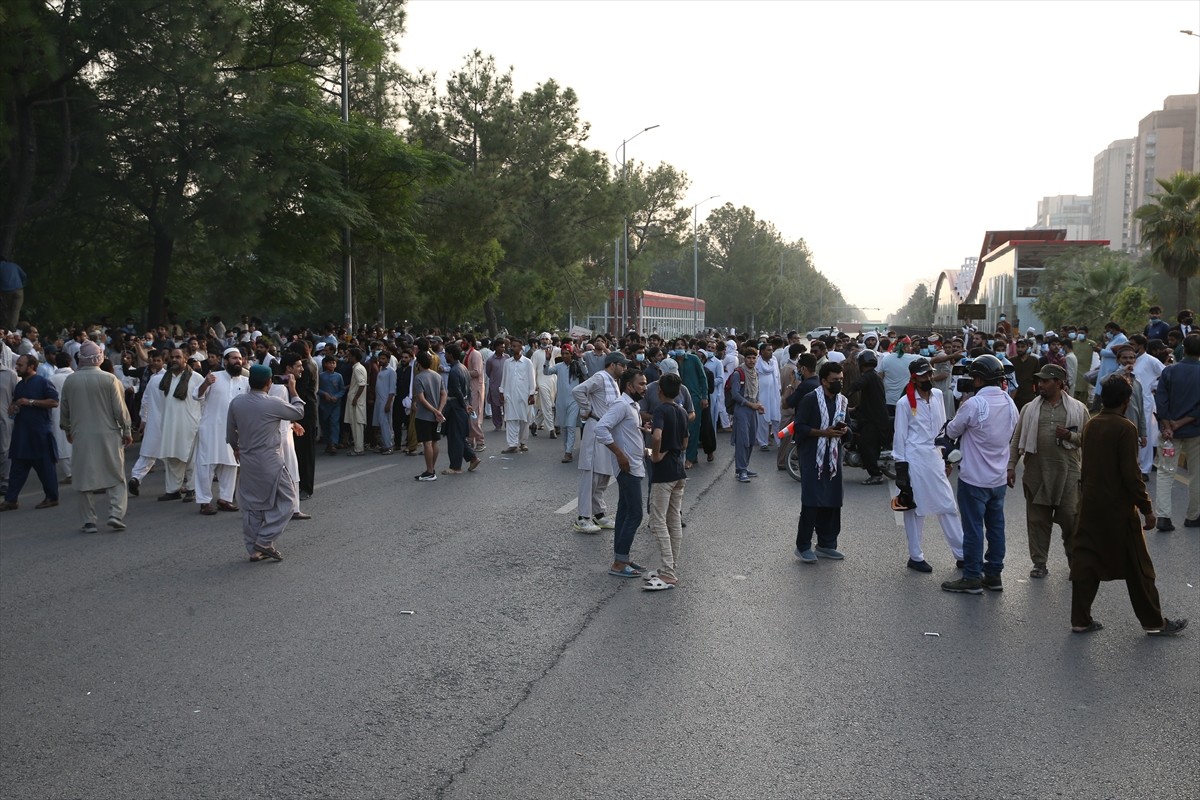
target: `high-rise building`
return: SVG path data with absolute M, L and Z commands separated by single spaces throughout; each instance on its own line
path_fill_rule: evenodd
M 1150 201 L 1150 195 L 1162 191 L 1155 180 L 1170 177 L 1181 170 L 1190 170 L 1194 164 L 1197 132 L 1197 109 L 1200 94 L 1167 96 L 1162 110 L 1152 112 L 1140 121 L 1134 155 L 1133 190 L 1132 211 Z M 1140 239 L 1137 222 L 1133 220 L 1131 240 L 1136 246 Z
M 1094 164 L 1090 238 L 1105 239 L 1110 241 L 1110 250 L 1127 251 L 1132 248 L 1131 232 L 1133 193 L 1133 179 L 1135 138 L 1113 141 L 1105 150 L 1095 156 Z
M 1087 240 L 1093 238 L 1090 234 L 1092 215 L 1092 197 L 1075 195 L 1046 196 L 1038 202 L 1037 222 L 1027 230 L 1049 230 L 1066 229 L 1066 240 Z

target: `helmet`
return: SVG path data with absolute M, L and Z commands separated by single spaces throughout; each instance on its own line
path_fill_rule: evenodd
M 1003 363 L 995 355 L 985 354 L 974 359 L 968 369 L 968 373 L 971 377 L 980 379 L 986 384 L 998 384 L 1005 378 L 1005 369 Z
M 925 375 L 932 372 L 931 362 L 927 358 L 921 357 L 909 363 L 908 368 L 911 376 L 921 375 Z
M 860 366 L 868 364 L 875 365 L 877 364 L 877 358 L 876 353 L 872 350 L 867 349 L 858 353 L 857 357 L 857 361 Z

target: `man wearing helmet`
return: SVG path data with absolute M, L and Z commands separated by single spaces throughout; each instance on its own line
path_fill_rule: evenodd
M 979 595 L 984 588 L 994 591 L 1003 590 L 1001 575 L 1005 550 L 1004 503 L 1006 489 L 1009 445 L 1018 417 L 1016 406 L 1005 391 L 1005 366 L 995 355 L 984 354 L 974 360 L 968 370 L 977 392 L 962 404 L 955 417 L 947 426 L 947 435 L 961 439 L 962 458 L 957 495 L 964 533 L 963 554 L 963 575 L 959 580 L 943 582 L 942 587 L 946 591 Z
M 876 373 L 877 357 L 873 350 L 862 350 L 857 358 L 860 377 L 849 386 L 849 394 L 860 393 L 856 411 L 859 424 L 859 452 L 869 477 L 863 481 L 863 485 L 878 485 L 884 482 L 878 463 L 881 444 L 885 439 L 889 424 L 883 379 Z
M 933 388 L 933 367 L 927 358 L 918 358 L 909 365 L 910 385 L 898 403 L 892 447 L 896 461 L 897 483 L 900 493 L 892 502 L 892 510 L 903 511 L 909 553 L 908 568 L 924 573 L 932 572 L 932 568 L 925 559 L 921 547 L 923 517 L 932 515 L 938 516 L 946 540 L 958 563 L 963 563 L 963 531 L 953 491 L 948 480 L 949 469 L 935 441 L 946 422 L 945 408 L 940 390 Z

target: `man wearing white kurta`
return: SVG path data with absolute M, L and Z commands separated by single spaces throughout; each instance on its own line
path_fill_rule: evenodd
M 543 332 L 539 339 L 539 347 L 531 353 L 530 358 L 535 374 L 537 400 L 532 422 L 541 430 L 550 429 L 552 438 L 556 437 L 556 427 L 555 406 L 557 395 L 557 378 L 553 373 L 549 375 L 544 374 L 544 368 L 548 363 L 552 368 L 561 354 L 561 350 L 553 345 L 549 332 Z
M 61 413 L 57 405 L 50 410 L 51 424 L 55 437 L 58 454 L 57 470 L 60 484 L 69 484 L 72 480 L 72 445 L 67 439 L 66 432 L 60 428 Z M 70 359 L 64 355 L 63 361 L 66 366 L 56 367 L 49 379 L 61 398 L 62 387 L 68 377 L 75 371 L 69 367 Z
M 537 388 L 536 381 L 531 360 L 523 356 L 523 347 L 521 342 L 515 338 L 510 341 L 511 359 L 505 362 L 502 380 L 499 389 L 501 394 L 504 412 L 506 439 L 506 447 L 503 453 L 526 452 L 528 448 L 526 443 L 529 433 L 529 426 L 532 420 Z
M 722 362 L 722 374 L 727 381 L 739 364 L 736 343 L 731 339 L 725 342 L 725 352 Z M 717 404 L 720 429 L 730 430 L 732 426 L 732 419 L 724 401 L 724 382 L 719 389 L 721 399 Z
M 132 469 L 129 484 L 129 493 L 134 496 L 140 495 L 140 483 L 161 457 L 161 452 L 163 433 L 163 415 L 165 398 L 160 384 L 167 372 L 162 368 L 162 358 L 156 354 L 147 370 L 156 370 L 145 378 L 146 385 L 139 411 L 139 428 L 142 434 L 139 456 Z
M 713 377 L 713 390 L 709 398 L 710 422 L 714 435 L 718 432 L 719 419 L 724 409 L 724 383 L 725 377 L 723 359 L 723 352 L 724 344 L 720 342 L 718 351 L 710 354 L 704 365 Z
M 195 464 L 195 498 L 201 514 L 212 515 L 218 510 L 234 512 L 240 509 L 233 503 L 238 473 L 238 461 L 231 446 L 226 442 L 226 428 L 229 405 L 234 398 L 249 391 L 249 381 L 242 373 L 242 357 L 239 349 L 230 346 L 223 353 L 225 368 L 224 372 L 211 372 L 196 389 L 193 396 L 203 404 L 198 434 Z M 215 474 L 219 491 L 216 507 L 213 507 L 212 481 Z
M 603 495 L 617 469 L 616 459 L 607 447 L 596 442 L 596 425 L 613 403 L 617 402 L 621 395 L 618 381 L 627 368 L 629 363 L 618 350 L 606 355 L 601 370 L 570 390 L 580 410 L 580 419 L 584 426 L 578 461 L 579 479 L 577 498 L 577 517 L 572 530 L 581 533 L 598 533 L 602 528 L 615 529 L 615 520 L 607 515 Z
M 313 435 L 304 428 L 300 422 L 282 418 L 279 422 L 280 432 L 280 454 L 293 490 L 289 498 L 292 502 L 292 519 L 307 520 L 312 516 L 300 511 L 299 498 L 300 494 L 298 457 L 294 434 L 301 436 Z M 303 373 L 303 361 L 293 353 L 283 355 L 282 359 L 284 378 L 290 375 L 294 382 L 298 382 Z M 292 403 L 288 384 L 272 382 L 267 395 L 277 398 L 285 403 Z
M 778 431 L 781 418 L 780 376 L 779 367 L 776 361 L 766 353 L 766 347 L 759 351 L 765 356 L 758 359 L 756 368 L 759 378 L 759 401 L 764 407 L 763 413 L 758 415 L 757 426 L 757 445 L 764 450 L 769 449 L 774 433 Z
M 1130 340 L 1138 354 L 1133 366 L 1133 374 L 1142 387 L 1143 395 L 1143 406 L 1146 416 L 1147 437 L 1146 444 L 1139 449 L 1139 468 L 1144 476 L 1148 476 L 1152 469 L 1155 448 L 1158 444 L 1159 428 L 1155 414 L 1154 391 L 1165 365 L 1158 359 L 1148 353 L 1146 349 L 1146 342 L 1142 341 L 1145 337 L 1136 333 Z
M 169 368 L 152 388 L 162 399 L 158 447 L 156 453 L 165 462 L 165 493 L 159 497 L 160 502 L 187 498 L 183 494 L 192 492 L 192 475 L 195 459 L 196 444 L 202 409 L 196 393 L 205 380 L 200 374 L 187 368 L 183 350 L 175 349 L 170 351 Z M 153 400 L 144 396 L 143 407 Z
M 913 363 L 916 371 L 911 380 L 911 389 L 900 396 L 898 401 L 892 447 L 895 462 L 906 463 L 916 509 L 903 511 L 909 554 L 908 567 L 919 572 L 931 572 L 932 568 L 925 560 L 921 545 L 924 517 L 934 515 L 938 517 L 946 540 L 956 560 L 961 561 L 963 557 L 963 531 L 954 494 L 946 474 L 945 462 L 940 451 L 934 443 L 946 422 L 945 407 L 940 390 L 932 388 L 932 366 L 923 358 Z
M 363 362 L 363 352 L 358 348 L 351 348 L 349 355 L 353 367 L 346 391 L 344 421 L 350 426 L 353 445 L 350 455 L 360 456 L 365 454 L 364 428 L 367 422 L 367 403 L 368 377 L 366 368 Z

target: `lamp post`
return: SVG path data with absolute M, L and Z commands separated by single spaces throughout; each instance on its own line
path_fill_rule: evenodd
M 707 198 L 698 202 L 692 206 L 693 216 L 693 282 L 694 286 L 693 299 L 693 336 L 698 332 L 698 210 L 698 206 L 720 196 L 715 194 Z
M 628 219 L 627 204 L 623 210 L 623 235 L 622 239 L 624 251 L 624 285 L 625 291 L 621 317 L 621 329 L 617 331 L 618 336 L 623 335 L 628 323 Z M 619 149 L 619 160 L 622 183 L 627 186 L 627 181 L 625 151 L 627 143 L 635 139 L 642 134 L 660 126 L 656 124 L 644 128 L 623 141 Z M 617 287 L 619 279 L 619 259 L 614 271 L 614 301 L 613 312 L 615 317 L 616 313 L 617 293 Z

